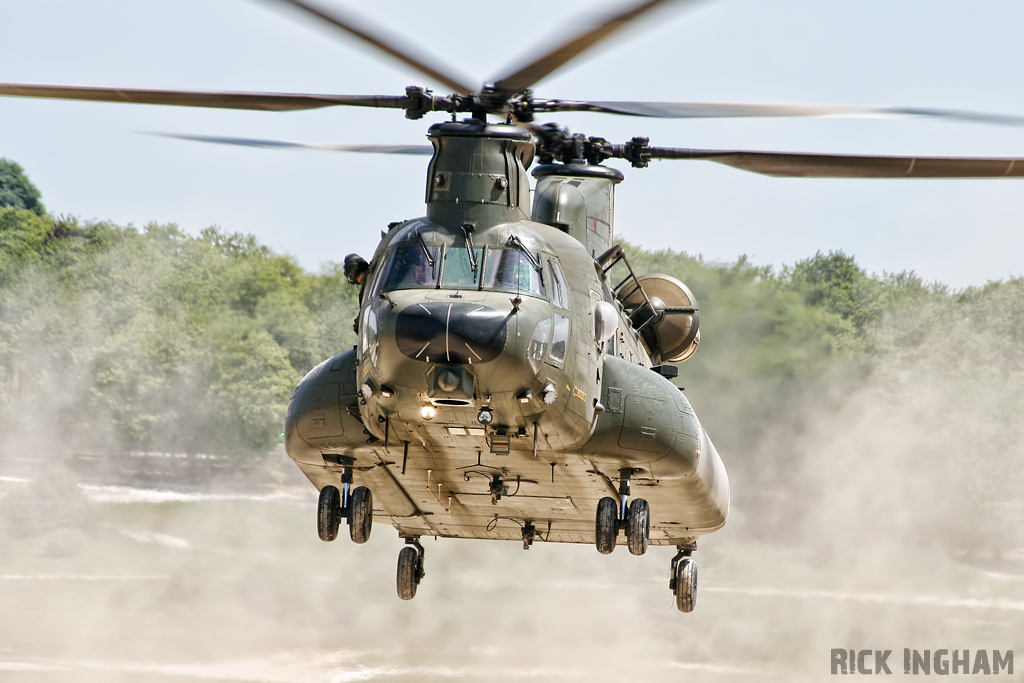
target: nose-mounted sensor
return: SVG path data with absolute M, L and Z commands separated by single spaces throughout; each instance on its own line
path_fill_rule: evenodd
M 430 375 L 428 395 L 434 405 L 464 406 L 473 404 L 474 377 L 464 366 L 441 365 L 434 368 Z

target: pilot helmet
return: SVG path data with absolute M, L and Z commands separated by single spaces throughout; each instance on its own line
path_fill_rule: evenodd
M 344 258 L 343 273 L 350 283 L 355 284 L 361 275 L 365 274 L 368 270 L 368 264 L 363 258 L 353 252 Z

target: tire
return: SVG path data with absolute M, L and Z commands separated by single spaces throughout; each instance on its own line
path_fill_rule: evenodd
M 351 540 L 358 544 L 363 544 L 369 539 L 372 528 L 373 514 L 372 494 L 369 488 L 362 486 L 356 488 L 351 495 L 349 506 L 349 526 Z
M 397 572 L 397 588 L 398 596 L 403 600 L 412 600 L 416 594 L 418 583 L 419 555 L 415 547 L 407 546 L 400 551 Z
M 637 498 L 630 503 L 627 513 L 626 534 L 629 551 L 634 555 L 643 555 L 649 546 L 650 515 L 649 506 L 646 500 Z
M 694 611 L 696 602 L 697 580 L 697 566 L 691 557 L 683 557 L 678 563 L 676 569 L 676 584 L 675 592 L 677 609 L 682 612 L 687 613 Z
M 327 542 L 334 541 L 337 537 L 341 519 L 341 498 L 339 490 L 334 486 L 328 485 L 321 489 L 318 502 L 317 515 L 317 529 L 320 540 Z
M 618 503 L 614 498 L 606 497 L 599 500 L 596 513 L 595 536 L 597 550 L 603 554 L 610 554 L 615 548 L 618 531 Z

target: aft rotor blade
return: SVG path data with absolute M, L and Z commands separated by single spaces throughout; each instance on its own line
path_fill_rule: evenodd
M 708 150 L 652 147 L 642 150 L 657 159 L 687 159 L 706 160 L 753 172 L 776 177 L 833 178 L 979 178 L 1024 177 L 1024 158 L 924 157 L 843 155 L 775 152 Z
M 520 92 L 532 86 L 587 50 L 648 12 L 659 6 L 681 0 L 645 0 L 620 13 L 609 17 L 588 31 L 553 50 L 495 82 L 494 86 L 498 91 Z
M 964 111 L 926 108 L 883 106 L 796 104 L 724 103 L 620 102 L 593 102 L 554 100 L 535 100 L 533 104 L 534 112 L 586 111 L 609 113 L 633 116 L 669 118 L 735 118 L 758 117 L 825 117 L 848 118 L 884 118 L 925 117 L 948 118 L 974 122 L 1020 126 L 1024 124 L 1024 117 Z
M 152 133 L 151 135 L 191 141 L 242 146 L 270 149 L 305 149 L 325 151 L 409 155 L 429 155 L 433 153 L 433 148 L 429 145 L 352 145 L 328 143 L 306 143 L 289 141 L 243 138 L 216 136 L 208 136 L 165 133 Z
M 336 106 L 351 106 L 385 108 L 407 108 L 413 100 L 402 96 L 358 96 L 270 93 L 165 90 L 92 87 L 9 84 L 0 84 L 0 95 L 7 96 L 165 105 L 250 110 L 277 111 L 297 111 Z
M 475 91 L 474 87 L 466 85 L 465 81 L 439 66 L 430 64 L 426 58 L 400 49 L 396 46 L 400 39 L 388 35 L 384 30 L 377 27 L 371 29 L 365 19 L 357 18 L 350 13 L 343 13 L 335 8 L 329 13 L 302 0 L 276 0 L 300 9 L 364 41 L 439 83 L 461 94 L 469 94 Z

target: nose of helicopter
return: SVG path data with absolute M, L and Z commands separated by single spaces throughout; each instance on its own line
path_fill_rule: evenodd
M 539 354 L 533 342 L 535 328 L 550 316 L 550 304 L 537 297 L 510 297 L 507 292 L 404 289 L 389 292 L 386 297 L 366 309 L 373 314 L 363 316 L 362 362 L 358 379 L 369 405 L 383 401 L 388 411 L 402 412 L 404 419 L 416 419 L 422 405 L 469 406 L 508 404 L 511 409 L 517 395 L 530 388 L 539 396 L 540 387 L 536 387 Z
M 395 321 L 395 335 L 398 348 L 408 358 L 429 363 L 464 364 L 484 363 L 496 359 L 505 347 L 508 334 L 508 322 L 512 314 L 478 303 L 447 301 L 428 301 L 407 306 L 398 315 Z

